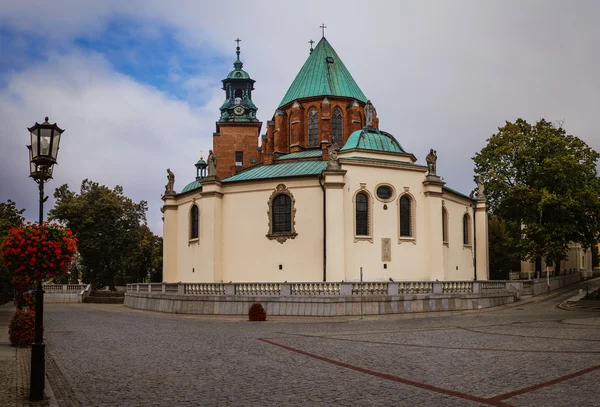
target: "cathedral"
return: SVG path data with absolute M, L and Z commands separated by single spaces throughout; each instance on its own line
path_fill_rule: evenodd
M 423 165 L 391 134 L 381 129 L 374 105 L 369 101 L 327 39 L 323 36 L 308 57 L 267 123 L 260 122 L 252 98 L 255 82 L 243 68 L 238 44 L 234 69 L 222 80 L 225 96 L 213 135 L 213 147 L 206 159 L 201 158 L 196 164 L 196 177 L 179 192 L 174 191 L 172 172 L 163 199 L 163 275 L 166 282 L 286 282 L 422 280 L 488 280 L 488 237 L 486 200 L 482 186 L 476 197 L 467 196 L 446 186 L 436 169 L 437 154 L 432 148 Z

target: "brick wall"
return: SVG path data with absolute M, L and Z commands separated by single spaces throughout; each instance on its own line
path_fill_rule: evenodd
M 213 134 L 213 151 L 217 159 L 217 177 L 223 179 L 235 174 L 239 169 L 251 166 L 250 160 L 253 159 L 259 162 L 260 156 L 258 151 L 259 135 L 262 123 L 217 123 L 218 133 Z M 235 163 L 235 153 L 239 151 L 243 152 L 243 167 L 236 167 Z

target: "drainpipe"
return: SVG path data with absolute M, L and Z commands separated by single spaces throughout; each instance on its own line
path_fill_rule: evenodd
M 473 208 L 473 249 L 474 257 L 473 255 L 474 275 L 474 281 L 477 281 L 477 264 L 476 257 L 477 253 L 476 234 L 476 202 Z
M 326 194 L 324 186 L 322 182 L 322 173 L 318 177 L 320 186 L 323 192 L 323 282 L 326 282 L 326 261 L 327 257 L 326 250 L 326 240 L 327 236 L 326 219 Z

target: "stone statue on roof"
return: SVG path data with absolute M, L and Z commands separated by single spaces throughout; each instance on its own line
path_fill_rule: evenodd
M 328 148 L 328 155 L 327 170 L 339 170 L 340 168 L 338 154 L 340 148 L 338 144 L 334 140 L 333 144 L 330 144 Z
M 167 170 L 168 175 L 167 176 L 168 181 L 165 187 L 165 195 L 174 195 L 175 193 L 174 188 L 175 176 L 173 172 L 172 173 L 169 167 Z
M 429 153 L 426 157 L 426 161 L 428 168 L 428 176 L 436 176 L 436 169 L 437 155 L 436 150 L 430 149 Z
M 480 199 L 485 199 L 485 186 L 483 182 L 483 177 L 482 179 L 481 173 L 478 177 L 478 187 L 477 198 Z
M 373 127 L 373 121 L 374 115 L 376 111 L 372 103 L 368 99 L 367 103 L 364 108 L 365 120 L 366 121 L 365 125 L 371 127 Z
M 208 177 L 212 177 L 216 176 L 216 169 L 217 161 L 216 157 L 213 152 L 213 150 L 209 150 L 209 154 L 207 160 L 208 167 L 207 172 Z

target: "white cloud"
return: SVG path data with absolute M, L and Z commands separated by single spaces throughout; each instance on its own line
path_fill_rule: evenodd
M 429 148 L 438 149 L 438 170 L 451 187 L 468 193 L 473 186 L 471 157 L 485 145 L 485 140 L 505 121 L 521 117 L 532 122 L 543 117 L 549 120 L 565 119 L 566 129 L 600 150 L 596 124 L 597 96 L 600 92 L 597 70 L 600 58 L 595 51 L 600 29 L 596 20 L 600 6 L 597 2 L 521 1 L 388 2 L 340 1 L 308 1 L 292 8 L 282 1 L 258 1 L 246 7 L 224 7 L 222 2 L 173 1 L 33 2 L 18 0 L 0 8 L 0 21 L 27 32 L 35 20 L 37 30 L 47 33 L 54 42 L 70 49 L 73 38 L 97 36 L 112 18 L 123 17 L 135 20 L 144 36 L 158 35 L 151 28 L 158 24 L 174 30 L 176 39 L 191 52 L 213 53 L 220 58 L 228 54 L 233 62 L 236 36 L 241 38 L 243 66 L 256 81 L 254 97 L 260 119 L 267 122 L 308 55 L 308 39 L 319 40 L 322 21 L 329 27 L 325 33 L 366 95 L 375 103 L 383 129 L 394 134 L 406 150 L 415 153 L 422 163 Z M 18 197 L 26 182 L 25 127 L 47 115 L 67 129 L 55 180 L 49 184 L 52 188 L 67 181 L 74 189 L 85 176 L 108 185 L 122 184 L 129 196 L 150 201 L 150 226 L 160 234 L 159 197 L 165 185 L 165 168 L 170 167 L 177 175 L 176 189 L 193 179 L 198 149 L 208 150 L 223 97 L 220 80 L 229 72 L 215 72 L 214 66 L 202 67 L 202 72 L 183 72 L 174 60 L 170 80 L 182 82 L 188 93 L 187 101 L 178 100 L 117 73 L 100 55 L 71 51 L 65 56 L 52 55 L 49 61 L 9 77 L 7 89 L 0 90 L 2 133 L 0 200 Z M 36 203 L 35 189 L 31 180 L 22 199 Z

